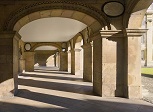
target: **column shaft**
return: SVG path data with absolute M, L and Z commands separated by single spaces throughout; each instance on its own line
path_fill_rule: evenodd
M 71 53 L 72 52 L 68 51 L 68 71 L 71 72 Z
M 106 97 L 123 96 L 124 94 L 123 90 L 124 80 L 124 58 L 124 41 L 122 32 L 118 31 L 101 31 L 101 36 L 100 34 L 95 36 L 93 42 L 93 91 L 97 94 L 101 96 Z
M 54 66 L 56 67 L 57 66 L 56 63 L 57 59 L 56 61 L 56 53 L 54 56 Z
M 32 52 L 25 52 L 25 71 L 28 72 L 33 72 L 34 70 L 34 63 L 35 65 L 34 60 L 34 54 L 36 53 Z
M 81 72 L 79 71 L 81 70 L 80 67 L 81 59 L 80 58 L 80 54 L 81 50 L 79 49 L 75 49 L 75 74 L 79 74 L 79 76 Z M 82 58 L 83 58 L 83 57 L 82 56 Z
M 82 46 L 83 50 L 83 79 L 86 81 L 92 82 L 92 47 L 89 42 L 88 44 L 86 44 Z
M 69 51 L 72 53 L 71 54 L 71 74 L 75 75 L 75 53 L 74 49 Z
M 126 47 L 126 51 L 125 56 L 126 54 L 125 58 L 126 57 L 125 70 L 126 74 L 125 72 L 125 96 L 128 98 L 142 98 L 141 83 L 141 37 L 143 33 L 145 33 L 146 30 L 134 29 L 136 30 L 131 29 L 127 29 L 127 38 L 125 39 Z
M 19 72 L 19 39 L 21 38 L 19 34 L 15 32 L 11 31 L 13 32 L 1 32 L 0 35 L 0 75 L 0 98 L 11 97 L 15 95 L 17 93 L 18 85 L 17 81 Z
M 19 61 L 20 65 L 20 68 L 19 66 L 20 70 L 19 70 L 21 74 L 24 70 L 25 72 L 25 60 L 24 59 L 20 59 L 20 63 Z
M 95 39 L 93 42 L 93 89 L 94 93 L 101 96 L 102 94 L 102 38 L 97 38 L 99 39 Z
M 60 52 L 60 71 L 68 71 L 68 56 L 67 52 Z

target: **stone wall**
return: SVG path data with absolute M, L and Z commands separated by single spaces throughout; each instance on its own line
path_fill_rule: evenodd
M 55 65 L 54 62 L 54 56 L 53 55 L 57 52 L 55 51 L 49 51 L 45 50 L 47 51 L 43 50 L 45 51 L 38 50 L 36 51 L 35 52 L 35 64 L 38 63 L 40 67 L 41 66 L 46 66 L 46 65 L 50 66 L 54 66 Z
M 18 44 L 20 37 L 16 32 L 1 32 L 0 35 L 0 40 L 1 38 L 0 45 L 0 60 L 1 58 L 0 65 L 0 94 L 0 98 L 9 97 L 15 96 L 13 95 L 17 93 L 18 86 L 17 81 L 19 70 L 19 44 Z

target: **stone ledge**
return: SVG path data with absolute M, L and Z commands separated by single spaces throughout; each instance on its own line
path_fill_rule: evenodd
M 122 30 L 101 30 L 100 33 L 101 33 L 101 37 L 103 38 L 114 37 L 112 38 L 117 37 L 124 37 L 123 32 Z
M 21 38 L 20 34 L 18 32 L 14 31 L 1 31 L 0 34 L 0 38 L 14 38 L 18 40 L 22 39 Z
M 81 46 L 83 49 L 88 48 L 93 46 L 89 43 L 88 43 L 86 44 L 85 44 Z
M 129 36 L 135 36 L 139 37 L 143 35 L 143 34 L 147 32 L 148 29 L 126 29 L 126 35 Z

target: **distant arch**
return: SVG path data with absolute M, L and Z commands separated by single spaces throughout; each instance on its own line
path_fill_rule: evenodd
M 133 29 L 133 28 L 135 29 L 140 28 L 144 17 L 146 12 L 149 7 L 153 2 L 153 0 L 146 0 L 148 1 L 144 0 L 133 0 L 133 1 L 131 0 L 129 3 L 126 11 L 127 11 L 124 16 L 123 23 L 124 27 L 126 28 Z
M 103 28 L 109 29 L 111 28 L 109 22 L 106 18 L 105 14 L 103 14 L 103 12 L 98 10 L 95 8 L 91 6 L 88 6 L 84 4 L 80 3 L 75 3 L 62 1 L 58 2 L 53 2 L 49 1 L 51 2 L 40 2 L 26 6 L 16 11 L 11 13 L 7 20 L 5 22 L 3 26 L 3 30 L 14 30 L 18 31 L 24 25 L 32 21 L 38 19 L 48 17 L 48 15 L 44 15 L 51 11 L 60 10 L 61 10 L 61 13 L 58 15 L 53 15 L 55 16 L 50 15 L 49 17 L 65 17 L 77 20 L 81 22 L 86 24 L 87 25 L 92 29 L 93 33 L 98 31 Z M 25 23 L 25 24 L 24 24 L 20 26 L 18 23 L 22 18 Z M 84 18 L 77 18 L 77 15 L 81 15 L 80 14 L 84 15 Z M 37 15 L 37 12 L 40 12 L 40 15 Z M 32 19 L 30 18 L 31 16 L 32 18 Z M 42 16 L 41 14 L 42 12 Z M 28 19 L 29 17 L 29 21 Z M 33 15 L 34 14 L 36 15 Z M 36 17 L 37 16 L 39 17 Z
M 31 51 L 35 51 L 36 48 L 43 46 L 51 46 L 56 47 L 60 52 L 62 49 L 62 47 L 55 43 L 39 43 L 35 45 L 31 48 Z

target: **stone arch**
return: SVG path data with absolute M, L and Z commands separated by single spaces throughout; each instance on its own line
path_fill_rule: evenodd
M 33 51 L 37 48 L 43 46 L 52 46 L 56 47 L 60 52 L 62 49 L 63 48 L 59 45 L 55 43 L 40 43 L 36 44 L 32 47 L 30 51 Z
M 75 49 L 76 47 L 76 45 L 77 43 L 81 43 L 82 40 L 84 45 L 84 38 L 82 34 L 83 33 L 78 33 L 73 40 L 74 46 Z
M 81 3 L 65 2 L 67 1 L 54 2 L 56 1 L 52 2 L 51 1 L 49 2 L 40 2 L 30 5 L 24 7 L 16 11 L 11 13 L 7 20 L 5 22 L 3 26 L 3 30 L 15 30 L 19 30 L 22 25 L 20 26 L 19 27 L 18 21 L 22 20 L 26 23 L 24 25 L 34 20 L 39 19 L 45 17 L 44 15 L 45 15 L 44 13 L 48 11 L 54 11 L 61 10 L 62 11 L 61 14 L 60 14 L 55 17 L 65 17 L 74 19 L 86 24 L 92 29 L 93 33 L 94 33 L 98 31 L 102 28 L 110 29 L 110 26 L 108 20 L 107 20 L 105 15 L 100 11 L 93 7 L 85 5 L 86 4 Z M 32 16 L 32 14 L 35 14 L 35 16 L 38 11 L 40 13 L 39 17 L 37 17 L 32 19 L 31 20 L 29 16 Z M 84 15 L 84 18 L 82 19 L 77 17 L 76 15 Z M 14 25 L 16 28 L 14 29 Z M 54 14 L 53 18 L 55 16 Z M 88 24 L 87 22 L 88 19 Z M 42 12 L 42 16 L 41 14 Z M 29 17 L 29 21 L 28 19 Z
M 147 0 L 147 3 L 146 0 L 134 0 L 136 1 L 132 0 L 134 1 L 131 0 L 128 4 L 128 5 L 125 15 L 124 14 L 123 24 L 125 28 L 133 29 L 133 28 L 135 29 L 140 28 L 144 17 L 146 12 L 148 8 L 151 4 L 152 2 L 153 4 L 153 0 Z
M 78 36 L 76 39 L 75 44 L 75 48 L 78 48 L 82 46 L 83 44 L 83 40 L 82 36 Z
M 72 49 L 71 41 L 68 41 L 67 45 L 68 43 L 68 51 Z

